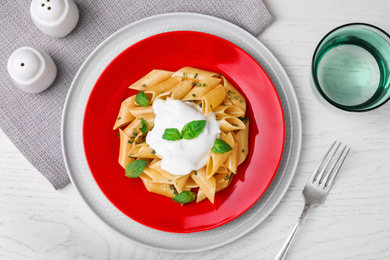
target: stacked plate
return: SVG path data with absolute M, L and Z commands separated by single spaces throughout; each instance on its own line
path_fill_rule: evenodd
M 64 109 L 62 131 L 63 151 L 67 168 L 73 183 L 90 208 L 108 225 L 130 239 L 143 245 L 162 250 L 177 252 L 193 252 L 214 248 L 230 242 L 244 235 L 262 222 L 278 204 L 286 191 L 294 175 L 300 153 L 301 139 L 301 123 L 299 109 L 293 88 L 287 75 L 275 57 L 260 41 L 244 30 L 230 23 L 216 18 L 203 15 L 186 13 L 175 13 L 151 17 L 132 24 L 118 31 L 97 47 L 84 63 L 77 74 L 70 89 Z M 102 115 L 99 138 L 104 140 L 105 148 L 115 147 L 116 140 L 113 136 L 111 117 L 116 117 L 117 107 L 113 108 L 109 103 L 122 98 L 129 92 L 125 86 L 130 79 L 139 77 L 153 69 L 178 69 L 182 66 L 196 66 L 222 73 L 238 86 L 246 97 L 249 104 L 249 118 L 254 121 L 250 141 L 251 153 L 245 164 L 239 170 L 242 174 L 220 195 L 223 200 L 212 205 L 206 201 L 193 205 L 187 205 L 176 214 L 169 207 L 170 201 L 164 202 L 157 207 L 153 203 L 154 194 L 141 193 L 136 206 L 131 200 L 123 199 L 127 187 L 120 184 L 123 173 L 107 173 L 104 168 L 116 170 L 114 149 L 102 149 L 106 154 L 106 161 L 99 160 L 99 168 L 96 148 L 90 146 L 85 130 L 92 121 L 93 111 L 100 103 L 108 111 Z M 200 37 L 200 44 L 188 43 L 189 50 L 200 51 L 200 55 L 178 55 L 172 60 L 166 53 L 183 45 L 175 45 L 175 39 Z M 128 73 L 113 73 L 130 59 L 143 52 L 148 60 L 142 60 L 142 55 L 130 62 L 143 64 L 129 69 Z M 225 62 L 221 62 L 221 57 L 213 59 L 213 53 L 207 53 L 207 46 L 213 47 L 215 51 L 222 49 L 229 54 Z M 163 55 L 146 55 L 149 52 L 158 52 L 160 48 L 151 49 L 152 47 L 165 42 Z M 104 87 L 104 83 L 110 78 L 123 77 L 116 85 Z M 252 69 L 252 77 L 259 81 L 245 81 L 243 75 Z M 268 138 L 274 131 L 274 138 Z M 108 174 L 115 177 L 107 178 Z

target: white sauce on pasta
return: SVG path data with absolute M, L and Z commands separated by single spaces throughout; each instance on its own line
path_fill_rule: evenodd
M 165 101 L 158 98 L 153 104 L 153 110 L 156 115 L 153 130 L 147 133 L 146 141 L 150 147 L 155 150 L 158 155 L 162 156 L 161 165 L 162 169 L 174 175 L 185 175 L 189 173 L 193 170 L 198 170 L 205 166 L 207 161 L 207 156 L 220 132 L 219 123 L 216 119 L 213 111 L 204 116 L 199 110 L 198 106 L 192 104 L 188 102 L 183 102 L 179 100 L 173 100 L 169 99 Z M 176 128 L 181 132 L 184 125 L 195 120 L 207 120 L 205 128 L 201 134 L 192 140 L 183 139 L 175 141 L 170 141 L 162 139 L 165 129 L 170 128 Z

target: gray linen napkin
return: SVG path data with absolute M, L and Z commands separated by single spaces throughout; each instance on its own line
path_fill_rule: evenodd
M 192 12 L 205 14 L 221 18 L 240 26 L 256 36 L 271 22 L 272 18 L 261 0 L 199 0 L 195 1 L 187 0 L 118 0 L 114 1 L 84 0 L 75 0 L 80 12 L 80 20 L 74 31 L 64 38 L 53 38 L 42 33 L 34 26 L 29 13 L 30 1 L 22 0 L 1 0 L 0 11 L 0 127 L 29 161 L 48 179 L 55 189 L 62 188 L 70 182 L 63 160 L 61 148 L 61 116 L 65 99 L 73 78 L 81 65 L 94 48 L 110 35 L 122 27 L 142 18 L 158 14 L 172 12 Z M 51 87 L 39 94 L 28 94 L 20 90 L 11 81 L 6 68 L 7 61 L 13 51 L 22 46 L 29 46 L 41 49 L 48 53 L 53 59 L 57 66 L 58 72 L 57 77 Z

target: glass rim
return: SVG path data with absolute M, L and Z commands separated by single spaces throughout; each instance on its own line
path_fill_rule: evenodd
M 390 36 L 387 32 L 380 28 L 372 24 L 364 23 L 358 22 L 360 23 L 349 23 L 338 26 L 333 29 L 324 35 L 318 43 L 313 53 L 311 64 L 311 73 L 312 83 L 316 89 L 315 94 L 326 101 L 329 104 L 339 109 L 349 112 L 365 112 L 370 111 L 382 106 L 390 100 L 390 97 L 389 97 L 380 103 L 372 107 L 368 108 L 359 109 L 359 111 L 353 108 L 360 105 L 350 106 L 343 106 L 335 102 L 326 95 L 323 91 L 317 79 L 314 75 L 315 75 L 315 58 L 322 43 L 327 39 L 329 35 L 340 29 L 351 26 L 363 26 L 377 30 L 389 39 L 386 40 L 390 43 Z

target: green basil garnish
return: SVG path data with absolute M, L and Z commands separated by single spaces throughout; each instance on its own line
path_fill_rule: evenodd
M 196 138 L 196 137 L 202 133 L 204 129 L 206 124 L 206 120 L 195 120 L 186 124 L 183 128 L 181 132 L 182 138 L 189 140 Z
M 196 194 L 194 192 L 190 191 L 184 191 L 180 193 L 179 194 L 172 198 L 172 200 L 179 203 L 183 205 L 190 202 L 194 201 L 196 197 Z
M 220 153 L 220 154 L 228 152 L 232 150 L 232 147 L 224 141 L 220 139 L 216 139 L 216 140 L 212 148 L 211 149 L 212 152 L 216 153 Z
M 195 120 L 186 124 L 183 128 L 181 132 L 181 133 L 175 128 L 171 128 L 165 129 L 164 133 L 162 137 L 163 139 L 173 141 L 184 139 L 190 140 L 195 138 L 202 133 L 204 129 L 206 124 L 206 120 Z
M 137 178 L 144 170 L 148 161 L 140 160 L 136 160 L 134 161 L 129 163 L 125 168 L 125 176 L 132 178 Z
M 148 125 L 146 121 L 142 116 L 141 119 L 141 124 L 140 128 L 139 128 L 142 133 L 145 134 L 149 129 L 148 130 Z
M 163 139 L 171 141 L 174 141 L 182 139 L 182 137 L 178 129 L 174 128 L 167 128 L 169 129 L 165 129 L 164 134 L 162 136 Z
M 149 106 L 149 101 L 144 91 L 139 91 L 141 92 L 138 92 L 135 99 L 135 103 L 136 103 L 141 106 L 145 107 Z

